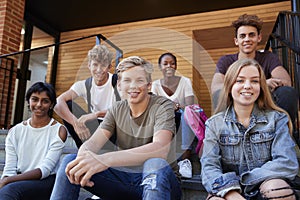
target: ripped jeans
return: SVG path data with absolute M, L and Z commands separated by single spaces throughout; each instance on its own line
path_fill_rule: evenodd
M 180 184 L 169 164 L 165 160 L 158 158 L 153 158 L 145 161 L 143 168 L 143 173 L 137 173 L 111 168 L 99 173 L 93 175 L 91 179 L 94 183 L 94 187 L 87 187 L 83 188 L 98 196 L 103 200 L 125 199 L 138 200 L 142 199 L 147 200 L 181 200 L 181 189 Z M 70 183 L 65 173 L 65 168 L 68 163 L 76 158 L 76 154 L 66 155 L 62 162 L 56 176 L 56 180 L 50 200 L 71 200 L 78 199 L 80 190 L 80 185 L 75 185 Z

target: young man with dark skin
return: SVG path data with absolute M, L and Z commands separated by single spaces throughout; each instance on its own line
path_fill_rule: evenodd
M 291 80 L 288 73 L 279 60 L 278 56 L 268 51 L 261 52 L 257 51 L 257 47 L 262 38 L 261 30 L 263 24 L 262 20 L 255 15 L 244 14 L 231 24 L 235 30 L 234 44 L 239 47 L 239 52 L 235 54 L 231 54 L 223 56 L 220 58 L 217 64 L 215 73 L 212 80 L 211 87 L 211 94 L 212 94 L 214 109 L 216 106 L 218 101 L 219 93 L 224 84 L 224 80 L 225 74 L 230 65 L 239 59 L 246 58 L 251 58 L 257 60 L 262 67 L 267 79 L 267 83 L 272 94 L 274 100 L 277 105 L 287 111 L 292 121 L 295 129 L 295 121 L 298 109 L 298 100 L 296 90 L 291 87 Z M 298 134 L 293 135 L 298 143 Z

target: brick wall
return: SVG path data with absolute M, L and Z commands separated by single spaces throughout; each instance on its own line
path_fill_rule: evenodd
M 25 0 L 0 0 L 0 55 L 7 54 L 19 51 L 19 49 L 21 38 L 21 31 L 23 23 L 24 10 L 25 4 Z M 16 80 L 16 76 L 18 57 L 10 57 L 14 62 L 14 66 L 6 65 L 12 62 L 2 59 L 0 66 L 0 102 L 0 128 L 9 128 L 11 123 L 12 106 L 13 102 L 15 81 Z M 4 121 L 7 109 L 7 101 L 10 105 L 8 109 L 8 121 L 6 124 Z M 13 71 L 12 83 L 8 84 L 9 82 L 10 70 L 14 70 Z M 9 89 L 11 93 L 8 98 Z

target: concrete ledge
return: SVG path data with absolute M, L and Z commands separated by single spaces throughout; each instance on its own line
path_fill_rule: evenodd
M 8 132 L 8 130 L 6 129 L 0 129 L 0 135 L 3 134 L 7 134 Z
M 188 179 L 182 178 L 182 188 L 187 189 L 193 190 L 206 191 L 201 182 L 201 176 L 199 175 L 195 175 L 190 179 Z

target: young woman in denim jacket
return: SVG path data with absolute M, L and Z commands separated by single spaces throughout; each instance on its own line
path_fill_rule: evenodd
M 246 199 L 277 199 L 284 200 L 297 198 L 292 188 L 294 180 L 298 172 L 298 163 L 295 148 L 295 144 L 290 135 L 292 131 L 291 121 L 285 111 L 275 105 L 273 101 L 267 85 L 265 76 L 259 64 L 254 59 L 240 59 L 231 65 L 225 76 L 224 86 L 215 115 L 210 118 L 206 123 L 206 134 L 204 142 L 204 150 L 201 158 L 202 170 L 202 182 L 204 186 L 209 194 L 207 199 L 215 200 L 220 199 L 233 200 Z

